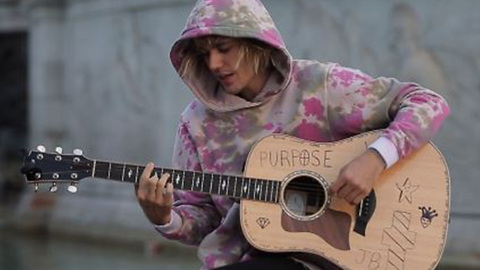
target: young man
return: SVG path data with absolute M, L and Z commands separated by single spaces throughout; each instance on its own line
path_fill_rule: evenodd
M 355 205 L 370 193 L 375 181 L 384 170 L 422 145 L 432 138 L 449 112 L 447 103 L 438 95 L 413 83 L 403 83 L 391 78 L 373 78 L 359 71 L 332 64 L 325 64 L 314 61 L 292 59 L 270 16 L 262 4 L 256 0 L 199 0 L 190 15 L 185 29 L 171 51 L 171 61 L 179 74 L 196 96 L 181 115 L 172 163 L 178 169 L 235 175 L 241 175 L 247 155 L 255 142 L 272 133 L 283 133 L 313 141 L 323 142 L 340 140 L 369 130 L 383 129 L 382 136 L 362 154 L 346 165 L 330 188 L 333 194 Z M 149 162 L 141 178 L 137 193 L 138 200 L 147 217 L 164 237 L 197 246 L 199 258 L 208 269 L 224 266 L 234 269 L 273 267 L 280 265 L 284 268 L 303 269 L 304 265 L 285 256 L 273 256 L 255 249 L 244 239 L 239 223 L 238 202 L 225 197 L 188 192 L 174 191 L 171 183 L 167 183 L 168 175 L 150 177 L 154 166 Z

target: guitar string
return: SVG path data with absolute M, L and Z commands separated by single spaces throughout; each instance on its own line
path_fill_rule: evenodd
M 196 173 L 197 174 L 209 174 L 213 177 L 212 178 L 217 176 L 217 177 L 221 178 L 228 177 L 237 177 L 244 178 L 257 179 L 262 181 L 279 182 L 283 182 L 278 180 L 264 179 L 252 178 L 244 176 L 238 175 L 223 175 L 214 173 L 204 172 L 191 171 L 183 170 L 179 170 L 181 171 L 185 171 L 185 173 L 190 174 Z M 146 168 L 144 166 L 136 165 L 131 165 L 118 163 L 113 166 L 112 166 L 110 170 L 97 167 L 95 172 L 107 172 L 107 174 L 109 170 L 111 172 L 114 170 L 123 172 L 124 168 L 124 166 L 133 167 L 138 167 L 138 171 L 142 171 Z M 315 183 L 309 184 L 311 183 L 300 183 L 304 186 L 310 185 L 311 186 L 317 186 L 320 184 Z M 175 169 L 165 168 L 162 169 L 165 171 L 176 171 Z M 89 163 L 83 162 L 79 163 L 82 164 L 86 165 Z M 163 170 L 157 168 L 156 171 Z M 105 163 L 110 163 L 108 162 L 104 162 Z
M 125 166 L 132 167 L 138 167 L 138 171 L 142 171 L 146 168 L 144 166 L 136 165 L 131 165 L 119 163 L 109 169 L 104 169 L 97 167 L 95 172 L 101 172 L 105 173 L 112 172 L 124 172 Z M 195 173 L 204 174 L 209 174 L 212 176 L 212 180 L 216 175 L 220 178 L 229 177 L 237 177 L 249 179 L 256 179 L 258 178 L 251 178 L 243 176 L 227 175 L 222 175 L 213 173 L 201 172 L 189 171 L 185 171 L 186 173 L 191 174 Z M 292 183 L 288 185 L 290 186 L 311 187 L 315 188 L 314 189 L 320 185 L 316 183 Z M 67 171 L 57 172 L 58 173 L 78 172 L 85 171 L 85 169 L 80 169 L 77 171 L 71 170 Z M 259 180 L 269 182 L 283 182 L 278 180 L 264 179 L 258 179 Z M 76 164 L 81 165 L 87 166 L 89 163 L 82 161 Z M 164 168 L 163 171 L 175 171 L 175 169 Z M 98 162 L 109 163 L 114 164 L 110 162 L 100 161 L 96 161 L 98 166 Z M 157 171 L 162 169 L 156 169 Z M 252 182 L 251 185 L 255 185 Z
M 322 186 L 320 184 L 312 183 L 292 183 L 288 185 L 293 188 L 296 188 L 310 190 L 316 191 L 315 190 L 321 189 Z M 108 171 L 112 172 L 112 170 L 97 169 L 96 172 L 108 173 Z M 265 179 L 257 179 L 259 180 L 269 182 L 283 182 L 281 181 Z M 119 174 L 123 172 L 123 169 L 119 169 L 115 171 L 119 173 Z M 253 183 L 250 183 L 250 186 L 255 186 L 255 183 L 251 182 Z M 254 178 L 250 178 L 251 180 L 256 179 Z M 239 176 L 233 176 L 236 177 L 241 177 Z M 215 176 L 218 176 L 214 175 L 211 179 Z M 247 178 L 248 180 L 248 177 L 244 177 Z M 221 175 L 217 175 L 219 176 L 221 176 Z M 222 176 L 225 177 L 227 176 Z
M 290 190 L 304 191 L 309 193 L 310 197 L 311 198 L 319 199 L 316 197 L 318 194 L 318 189 L 319 185 L 316 183 L 290 183 Z M 139 170 L 144 170 L 145 167 L 141 166 L 130 165 L 124 164 L 117 164 L 109 169 L 105 169 L 97 168 L 96 172 L 101 172 L 106 173 L 110 172 L 110 175 L 112 172 L 120 174 L 124 172 L 126 166 L 133 167 L 138 167 Z M 55 172 L 60 174 L 65 173 L 79 173 L 86 170 L 84 169 L 80 169 L 76 170 L 72 170 Z M 272 180 L 268 179 L 260 179 L 258 180 L 269 182 L 282 182 L 280 181 Z M 205 173 L 205 174 L 211 174 L 213 180 L 214 176 L 219 176 L 220 178 L 225 177 L 217 174 Z M 89 163 L 81 162 L 78 166 L 82 164 L 85 166 Z M 173 169 L 163 169 L 169 171 L 176 171 Z M 54 181 L 60 181 L 57 179 L 48 179 Z M 254 186 L 256 185 L 250 182 L 250 186 Z M 187 173 L 193 174 L 193 171 Z M 75 180 L 73 179 L 69 179 L 68 181 Z M 235 176 L 238 177 L 244 177 L 242 176 Z M 104 163 L 109 163 L 108 161 Z M 204 174 L 204 173 L 200 172 L 200 173 Z M 93 177 L 95 176 L 90 176 Z M 255 178 L 250 178 L 253 179 Z M 319 196 L 322 197 L 324 196 Z
M 295 189 L 298 191 L 304 191 L 308 193 L 309 199 L 313 199 L 315 201 L 319 199 L 322 200 L 324 199 L 324 195 L 323 197 L 321 193 L 316 192 L 319 190 L 315 189 L 309 189 L 307 188 L 302 190 L 300 189 Z M 63 179 L 65 180 L 59 179 L 53 179 L 47 178 L 49 179 L 44 179 L 45 181 L 48 180 L 48 182 L 56 182 L 62 184 L 60 183 L 75 181 L 77 180 L 73 179 Z M 236 196 L 235 194 L 229 197 L 241 198 L 241 196 Z M 267 194 L 275 194 L 275 192 L 268 191 L 266 192 L 270 192 Z M 126 182 L 133 183 L 135 182 L 128 181 Z M 76 172 L 74 171 L 65 171 L 68 172 Z M 35 181 L 40 181 L 38 180 L 32 180 Z M 59 172 L 57 173 L 61 173 L 63 172 Z
M 123 173 L 126 166 L 131 167 L 138 167 L 138 171 L 146 169 L 144 166 L 135 165 L 131 165 L 119 163 L 108 169 L 103 169 L 97 167 L 96 172 L 110 173 L 114 172 L 115 173 Z M 318 189 L 319 185 L 316 183 L 293 183 L 289 185 L 291 188 L 295 188 L 310 191 L 310 190 L 315 191 Z M 58 172 L 56 173 L 78 173 L 86 169 L 80 169 L 78 170 L 73 170 Z M 216 176 L 222 178 L 226 176 L 224 176 L 217 174 L 198 172 L 204 174 L 210 174 L 212 180 Z M 257 179 L 259 180 L 269 182 L 282 182 L 282 181 L 266 179 Z M 80 163 L 76 163 L 80 166 L 82 165 L 85 166 L 91 163 L 81 161 Z M 105 164 L 113 164 L 115 163 L 99 161 L 97 162 L 102 162 Z M 185 171 L 190 174 L 196 173 L 193 171 Z M 173 169 L 162 169 L 168 171 L 176 171 Z M 233 176 L 235 177 L 248 178 L 243 176 Z M 249 179 L 255 179 L 254 177 Z M 250 185 L 254 185 L 252 182 Z
M 289 188 L 296 189 L 310 190 L 315 191 L 321 189 L 321 185 L 314 183 L 293 183 L 289 184 Z M 57 171 L 54 173 L 64 174 L 64 173 L 68 174 L 75 173 L 80 173 L 86 171 L 83 169 L 79 169 L 77 170 Z M 119 169 L 114 171 L 112 170 L 97 169 L 96 172 L 104 173 L 108 173 L 110 170 L 110 173 L 114 172 L 119 174 L 123 173 L 123 169 Z M 280 182 L 282 181 L 263 179 L 259 179 L 259 180 L 267 182 Z M 250 182 L 250 186 L 255 186 L 255 184 Z M 46 175 L 46 172 L 41 174 Z M 94 176 L 88 176 L 91 177 L 96 177 Z
M 292 185 L 291 189 L 298 191 L 305 191 L 309 195 L 309 199 L 318 200 L 318 199 L 323 200 L 325 196 L 321 196 L 322 193 L 317 193 L 318 189 L 312 189 L 308 186 L 296 184 Z M 85 170 L 69 170 L 67 171 L 63 171 L 55 172 L 60 174 L 65 173 L 71 174 L 72 173 L 79 173 Z M 48 179 L 49 181 L 58 182 L 75 181 L 75 179 L 62 180 L 56 179 Z M 104 172 L 108 172 L 108 170 L 99 170 Z M 266 180 L 269 181 L 273 181 L 271 180 Z M 252 186 L 253 182 L 252 184 L 249 186 Z M 89 176 L 92 177 L 94 176 Z M 278 182 L 280 181 L 275 181 Z

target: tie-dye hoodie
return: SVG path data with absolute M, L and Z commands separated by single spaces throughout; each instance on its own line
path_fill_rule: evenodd
M 449 112 L 449 107 L 440 96 L 413 83 L 403 83 L 391 78 L 373 78 L 359 71 L 334 64 L 325 64 L 314 61 L 292 59 L 272 19 L 260 1 L 254 0 L 199 0 L 188 18 L 185 29 L 171 51 L 171 61 L 178 72 L 184 55 L 186 40 L 212 34 L 232 37 L 253 38 L 265 42 L 276 49 L 272 61 L 276 70 L 258 96 L 251 102 L 224 92 L 208 70 L 183 79 L 197 97 L 186 108 L 181 116 L 173 158 L 173 166 L 179 169 L 241 175 L 247 155 L 255 142 L 272 133 L 284 133 L 310 140 L 322 142 L 339 140 L 369 130 L 384 128 L 383 136 L 394 144 L 401 159 L 433 137 Z M 173 211 L 181 217 L 181 227 L 173 232 L 160 232 L 167 238 L 198 246 L 198 254 L 206 269 L 249 259 L 257 253 L 248 243 L 244 237 L 239 223 L 238 204 L 230 198 L 189 192 L 176 191 Z

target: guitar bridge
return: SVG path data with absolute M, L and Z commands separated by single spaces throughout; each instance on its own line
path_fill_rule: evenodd
M 357 218 L 355 222 L 354 231 L 359 234 L 363 236 L 365 236 L 366 228 L 369 222 L 375 211 L 376 205 L 376 198 L 374 190 L 372 190 L 370 194 L 358 205 L 357 210 Z

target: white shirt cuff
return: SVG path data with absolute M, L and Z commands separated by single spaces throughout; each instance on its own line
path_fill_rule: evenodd
M 182 218 L 174 211 L 172 211 L 171 218 L 170 222 L 166 224 L 162 225 L 155 225 L 154 223 L 154 228 L 158 231 L 165 234 L 172 234 L 176 232 L 181 228 L 182 224 Z
M 386 168 L 389 168 L 395 164 L 399 159 L 399 155 L 395 145 L 388 139 L 385 137 L 379 137 L 378 139 L 371 144 L 370 144 L 368 148 L 372 148 L 376 150 L 382 157 L 386 164 Z

